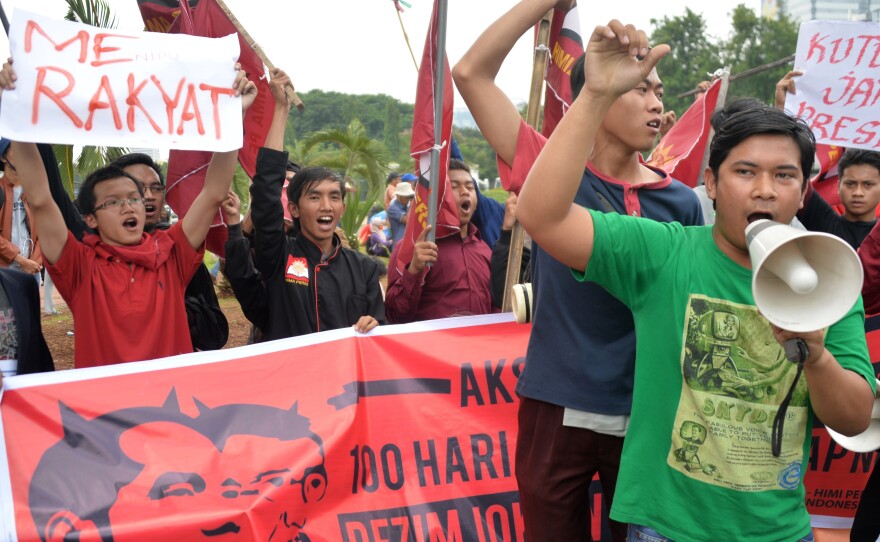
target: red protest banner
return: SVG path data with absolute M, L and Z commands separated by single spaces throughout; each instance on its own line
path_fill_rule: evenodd
M 664 170 L 672 176 L 691 187 L 695 187 L 700 177 L 702 162 L 709 137 L 711 116 L 715 110 L 723 80 L 717 79 L 708 90 L 695 101 L 661 140 L 649 158 L 647 164 Z
M 339 330 L 244 348 L 161 360 L 6 379 L 0 409 L 6 460 L 0 471 L 0 533 L 24 542 L 78 531 L 81 540 L 156 540 L 194 540 L 235 532 L 238 540 L 269 540 L 273 531 L 283 539 L 360 541 L 397 540 L 522 540 L 522 523 L 513 471 L 516 430 L 515 381 L 522 368 L 530 327 L 513 324 L 508 316 L 497 315 L 382 328 L 369 336 L 355 336 L 351 330 Z
M 806 490 L 806 505 L 811 517 L 811 522 L 814 527 L 834 529 L 849 529 L 859 504 L 861 494 L 876 463 L 880 452 L 857 453 L 844 449 L 832 439 L 822 424 L 817 420 L 813 430 L 811 451 L 804 482 Z M 877 374 L 880 374 L 880 315 L 866 318 L 866 337 L 869 349 L 869 353 Z

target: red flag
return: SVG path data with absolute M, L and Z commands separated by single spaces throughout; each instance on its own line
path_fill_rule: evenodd
M 178 0 L 138 0 L 138 4 L 143 18 L 146 30 L 153 32 L 166 33 L 176 33 L 172 28 L 181 12 L 181 7 Z
M 430 177 L 431 153 L 434 146 L 434 87 L 437 61 L 436 56 L 437 47 L 438 9 L 439 0 L 434 1 L 431 23 L 426 40 L 420 67 L 414 115 L 411 145 L 411 154 L 416 160 L 416 170 L 419 175 L 415 198 L 410 207 L 409 217 L 396 264 L 401 273 L 412 258 L 415 241 L 426 226 L 430 193 L 429 181 Z M 448 62 L 444 62 L 444 73 L 442 119 L 442 149 L 440 150 L 436 239 L 459 233 L 460 227 L 457 208 L 452 191 L 448 189 L 447 173 L 450 154 L 453 102 L 452 82 Z
M 269 89 L 267 79 L 262 77 L 264 73 L 263 63 L 247 42 L 243 38 L 215 0 L 201 0 L 192 13 L 184 0 L 180 0 L 178 9 L 181 14 L 172 31 L 204 37 L 223 37 L 233 33 L 238 35 L 241 50 L 239 62 L 258 87 L 258 96 L 244 117 L 244 142 L 239 154 L 239 162 L 244 170 L 251 178 L 254 174 L 257 151 L 264 143 L 269 128 L 274 107 L 274 100 Z M 200 151 L 182 151 L 172 150 L 169 156 L 167 202 L 179 216 L 183 217 L 203 187 L 205 175 L 212 153 Z M 207 249 L 223 256 L 226 236 L 222 213 L 218 210 L 207 239 Z M 142 1 L 141 10 L 146 22 L 145 7 L 149 2 Z
M 841 202 L 838 190 L 838 185 L 839 181 L 837 165 L 845 149 L 834 145 L 820 144 L 816 144 L 816 153 L 820 168 L 819 174 L 811 180 L 814 190 L 840 214 L 845 211 Z
M 719 96 L 722 80 L 718 78 L 703 95 L 699 97 L 661 140 L 648 159 L 647 164 L 664 170 L 670 175 L 691 187 L 695 187 L 700 177 L 702 163 L 710 131 L 710 119 L 715 110 Z
M 580 31 L 580 23 L 577 6 L 573 6 L 568 12 L 558 8 L 554 10 L 548 45 L 550 52 L 550 57 L 545 79 L 546 83 L 544 113 L 542 133 L 545 137 L 549 137 L 564 114 L 571 105 L 572 97 L 570 82 L 571 69 L 574 63 L 584 52 L 583 42 Z

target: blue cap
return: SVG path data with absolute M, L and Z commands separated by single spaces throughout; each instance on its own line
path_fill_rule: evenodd
M 417 177 L 413 174 L 409 173 L 402 175 L 402 181 L 410 182 L 417 181 Z

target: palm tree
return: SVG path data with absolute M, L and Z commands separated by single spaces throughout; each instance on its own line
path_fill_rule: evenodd
M 387 171 L 388 163 L 387 151 L 381 143 L 369 138 L 364 127 L 359 120 L 353 119 L 345 130 L 337 129 L 329 129 L 316 132 L 308 136 L 297 146 L 298 150 L 309 157 L 309 165 L 318 165 L 342 171 L 345 179 L 353 190 L 346 194 L 346 209 L 343 215 L 341 225 L 352 248 L 358 249 L 358 230 L 368 216 L 370 210 L 384 192 L 384 177 Z
M 73 198 L 76 175 L 83 176 L 109 163 L 128 152 L 125 148 L 87 146 L 83 147 L 78 158 L 74 159 L 73 145 L 52 145 L 58 163 L 63 183 L 69 195 Z M 115 18 L 105 0 L 66 0 L 69 9 L 64 19 L 103 28 L 115 28 L 117 23 Z

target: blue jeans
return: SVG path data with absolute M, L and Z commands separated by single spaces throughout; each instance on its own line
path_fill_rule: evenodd
M 665 537 L 649 527 L 630 524 L 628 527 L 627 542 L 675 542 Z M 813 542 L 814 538 L 812 532 L 797 542 Z

